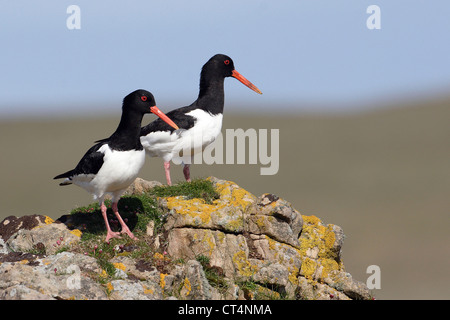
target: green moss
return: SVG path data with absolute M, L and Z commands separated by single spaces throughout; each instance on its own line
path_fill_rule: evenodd
M 157 186 L 150 190 L 148 194 L 160 197 L 170 197 L 183 196 L 187 199 L 203 199 L 207 204 L 212 204 L 214 200 L 218 199 L 219 195 L 214 188 L 213 183 L 208 180 L 198 179 L 190 182 L 184 182 L 171 186 Z
M 285 292 L 281 292 L 280 288 L 275 285 L 267 283 L 258 283 L 250 279 L 249 280 L 236 282 L 237 286 L 243 291 L 245 300 L 283 300 L 288 298 Z

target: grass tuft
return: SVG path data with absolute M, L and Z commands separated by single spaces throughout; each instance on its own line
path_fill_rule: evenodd
M 165 197 L 184 196 L 188 199 L 199 198 L 204 199 L 207 204 L 212 204 L 214 200 L 219 199 L 220 195 L 215 190 L 212 182 L 208 180 L 201 179 L 197 179 L 190 182 L 182 182 L 178 184 L 171 186 L 157 186 L 152 189 L 149 193 L 155 196 L 160 197 Z

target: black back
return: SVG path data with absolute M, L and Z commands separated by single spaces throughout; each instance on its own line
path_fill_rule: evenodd
M 198 98 L 191 105 L 183 107 L 170 111 L 166 115 L 176 123 L 180 129 L 191 129 L 195 124 L 195 118 L 185 114 L 191 111 L 199 108 L 208 112 L 213 115 L 223 113 L 224 105 L 224 78 L 231 76 L 234 69 L 234 64 L 231 58 L 222 54 L 216 54 L 203 65 L 200 76 L 200 85 Z M 172 132 L 176 130 L 160 119 L 157 119 L 152 122 L 141 129 L 140 135 L 144 136 L 152 132 L 163 131 L 168 131 Z
M 53 179 L 68 178 L 81 174 L 97 174 L 103 164 L 104 153 L 97 151 L 107 142 L 98 143 L 89 149 L 79 162 L 75 168 L 57 176 Z

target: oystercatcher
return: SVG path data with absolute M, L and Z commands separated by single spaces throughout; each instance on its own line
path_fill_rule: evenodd
M 155 99 L 151 93 L 145 90 L 136 90 L 125 97 L 123 101 L 121 120 L 116 130 L 109 138 L 101 140 L 88 150 L 74 169 L 57 176 L 53 179 L 66 178 L 60 185 L 67 185 L 74 184 L 83 188 L 92 194 L 95 200 L 98 200 L 107 229 L 106 242 L 111 238 L 120 237 L 120 233 L 111 231 L 106 214 L 107 209 L 104 203 L 105 194 L 112 194 L 112 209 L 121 225 L 121 232 L 129 235 L 132 239 L 136 239 L 119 214 L 117 206 L 119 199 L 126 189 L 136 178 L 145 161 L 145 152 L 139 138 L 142 119 L 144 114 L 152 112 L 174 128 L 179 129 L 171 120 L 156 107 Z
M 184 163 L 183 171 L 186 181 L 190 181 L 190 165 L 194 154 L 202 151 L 205 147 L 213 142 L 221 132 L 224 104 L 224 78 L 232 76 L 257 93 L 262 94 L 260 90 L 243 76 L 235 70 L 233 61 L 229 56 L 218 54 L 210 58 L 202 68 L 200 78 L 200 86 L 198 98 L 191 105 L 172 110 L 166 114 L 181 128 L 176 130 L 158 119 L 145 126 L 141 130 L 141 142 L 145 149 L 148 156 L 153 157 L 161 157 L 164 162 L 164 166 L 167 183 L 171 186 L 170 167 L 170 161 L 177 159 L 178 163 Z

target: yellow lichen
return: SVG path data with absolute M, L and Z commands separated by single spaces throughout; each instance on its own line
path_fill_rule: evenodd
M 328 277 L 332 270 L 333 271 L 338 271 L 340 267 L 338 263 L 334 260 L 330 259 L 319 259 L 320 264 L 323 266 L 322 274 L 322 278 L 324 278 Z
M 196 199 L 186 200 L 181 197 L 167 197 L 167 206 L 169 210 L 173 209 L 179 214 L 184 215 L 188 215 L 193 218 L 199 218 L 203 224 L 210 222 L 211 214 L 215 209 L 215 206 L 213 205 L 206 204 L 203 199 Z
M 288 279 L 292 284 L 297 285 L 298 285 L 298 279 L 299 269 L 296 267 L 288 267 L 288 273 L 289 271 Z
M 55 221 L 51 218 L 47 216 L 45 216 L 45 219 L 44 223 L 46 224 L 50 224 L 54 222 Z
M 208 245 L 210 249 L 209 252 L 209 256 L 211 256 L 216 246 L 213 238 L 210 233 L 209 235 L 209 233 L 205 235 L 204 240 Z
M 108 293 L 112 292 L 114 289 L 113 285 L 109 282 L 106 284 L 106 286 Z
M 121 269 L 119 270 L 125 271 L 126 269 L 125 265 L 122 263 L 113 263 L 113 264 L 116 269 Z
M 242 276 L 249 277 L 253 275 L 256 271 L 257 267 L 251 264 L 247 258 L 245 252 L 241 250 L 234 254 L 232 259 L 235 265 L 237 270 Z
M 224 241 L 225 237 L 225 233 L 221 232 L 219 232 L 218 231 L 217 236 L 218 241 L 222 243 Z
M 189 279 L 186 277 L 184 280 L 183 288 L 185 288 L 187 292 L 186 291 L 186 295 L 187 297 L 190 293 L 192 289 L 191 286 Z
M 334 246 L 335 240 L 335 234 L 331 228 L 331 226 L 328 226 L 324 236 L 325 245 L 327 248 L 331 248 Z
M 164 289 L 166 284 L 165 282 L 165 278 L 167 275 L 168 274 L 161 273 L 160 276 L 160 286 L 163 290 Z
M 231 230 L 232 231 L 237 231 L 242 228 L 244 224 L 244 220 L 242 216 L 241 216 L 236 219 L 232 220 L 230 220 L 227 224 L 227 229 Z
M 305 257 L 302 262 L 301 271 L 304 277 L 308 279 L 312 279 L 317 267 L 317 264 L 315 260 Z
M 146 285 L 142 284 L 143 290 L 144 290 L 144 294 L 153 294 L 154 292 L 154 290 L 147 287 Z
M 223 217 L 224 225 L 229 231 L 237 231 L 243 228 L 244 222 L 242 215 L 235 216 L 237 215 L 228 214 L 229 210 L 222 211 L 228 207 L 233 207 L 236 213 L 242 212 L 242 214 L 247 211 L 247 210 L 253 202 L 255 197 L 250 193 L 236 185 L 234 182 L 228 181 L 216 183 L 216 192 L 220 194 L 220 199 L 214 200 L 212 204 L 208 204 L 202 199 L 193 199 L 187 200 L 183 197 L 179 196 L 165 198 L 167 202 L 167 206 L 169 210 L 173 210 L 178 214 L 185 216 L 193 223 L 197 225 L 205 225 L 211 223 L 211 216 L 214 214 L 220 216 L 224 212 L 228 215 Z
M 163 260 L 164 258 L 164 256 L 160 253 L 156 252 L 153 256 L 156 260 L 157 259 Z
M 266 216 L 261 215 L 255 222 L 258 227 L 263 229 L 266 224 Z
M 324 226 L 320 219 L 315 216 L 306 216 L 302 216 L 304 223 L 302 233 L 300 240 L 300 253 L 303 257 L 302 266 L 302 272 L 307 278 L 311 279 L 315 272 L 321 267 L 321 274 L 318 275 L 320 279 L 327 278 L 331 271 L 343 269 L 343 264 L 337 261 L 337 257 L 338 253 L 334 251 L 334 245 L 336 240 L 336 236 L 333 230 L 333 225 Z M 309 252 L 311 248 L 318 248 L 317 259 L 315 260 L 309 258 L 307 253 Z
M 70 233 L 74 234 L 75 236 L 80 237 L 82 236 L 82 232 L 78 229 L 73 229 L 75 230 L 71 230 Z
M 276 247 L 277 242 L 271 238 L 265 235 L 264 236 L 266 240 L 267 240 L 269 244 L 269 248 L 272 250 L 276 250 L 275 245 Z
M 238 207 L 244 210 L 250 205 L 252 204 L 253 195 L 244 189 L 240 187 L 231 181 L 226 181 L 222 182 L 216 182 L 216 191 L 220 194 L 221 198 L 227 198 L 227 201 L 231 206 Z

